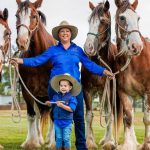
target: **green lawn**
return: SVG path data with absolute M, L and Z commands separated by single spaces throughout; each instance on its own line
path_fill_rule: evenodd
M 0 144 L 2 144 L 5 148 L 5 150 L 17 150 L 21 149 L 20 147 L 21 143 L 25 140 L 27 131 L 27 125 L 26 121 L 27 121 L 26 117 L 26 113 L 24 110 L 22 113 L 22 118 L 20 123 L 14 123 L 12 120 L 11 115 L 11 111 L 0 111 Z M 143 142 L 144 132 L 144 126 L 142 121 L 143 115 L 142 113 L 135 113 L 135 127 L 137 138 L 139 143 L 141 143 Z M 98 145 L 99 140 L 103 137 L 105 128 L 104 130 L 99 124 L 99 112 L 97 111 L 95 112 L 94 113 L 94 120 L 93 125 L 96 142 Z M 123 127 L 122 127 L 120 133 L 119 142 L 120 144 L 123 140 Z M 72 139 L 71 137 L 72 145 L 72 150 L 74 150 L 75 149 L 74 144 L 75 139 L 74 138 L 74 133 L 72 133 Z M 44 147 L 39 150 L 43 150 L 45 149 Z

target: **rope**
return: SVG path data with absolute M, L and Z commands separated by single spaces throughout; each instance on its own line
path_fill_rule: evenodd
M 104 89 L 101 102 L 100 113 L 100 124 L 102 127 L 107 127 L 112 120 L 111 119 L 112 112 L 111 108 L 110 99 L 110 80 L 108 76 L 106 79 L 106 80 Z M 112 103 L 114 107 L 114 116 L 115 132 L 115 142 L 116 150 L 118 146 L 117 139 L 117 116 L 116 101 L 116 79 L 114 76 L 113 81 L 113 88 L 112 99 Z M 99 55 L 98 58 L 110 71 L 111 72 L 112 72 L 111 68 L 108 65 Z M 108 104 L 108 113 L 104 115 L 102 115 L 103 109 L 104 111 L 104 105 L 107 104 Z M 104 117 L 108 119 L 104 121 L 108 121 L 106 123 L 106 126 L 103 125 L 102 122 L 102 117 Z M 127 66 L 127 65 L 124 66 L 122 70 L 128 67 Z M 120 72 L 118 72 L 113 75 L 116 75 L 118 73 Z M 109 103 L 106 103 L 107 102 Z
M 11 89 L 12 103 L 11 107 L 12 121 L 15 123 L 20 123 L 21 121 L 21 109 L 18 102 L 16 95 L 17 95 L 16 92 L 17 85 L 16 84 L 17 76 L 16 71 L 14 71 L 13 78 L 12 77 L 12 69 L 10 63 L 9 65 L 9 73 L 10 81 Z M 8 59 L 12 58 L 11 57 L 11 52 L 10 50 L 9 57 Z M 16 120 L 15 118 L 17 117 L 18 119 Z M 16 112 L 17 110 L 17 113 L 14 112 Z M 16 107 L 16 111 L 15 110 Z
M 18 66 L 17 62 L 15 66 L 16 73 L 17 73 L 20 80 L 25 89 L 35 101 L 42 105 L 46 105 L 46 104 L 42 102 L 33 95 L 29 90 L 25 84 L 19 72 Z M 56 104 L 58 102 L 49 102 L 52 104 Z M 64 103 L 66 102 L 64 101 L 58 101 Z

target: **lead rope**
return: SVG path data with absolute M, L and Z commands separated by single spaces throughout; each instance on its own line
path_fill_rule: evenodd
M 17 62 L 15 66 L 14 66 L 16 74 L 17 72 L 18 77 L 20 80 L 25 89 L 35 101 L 42 105 L 46 105 L 46 104 L 42 102 L 33 95 L 29 90 L 25 84 L 19 72 L 18 66 Z M 52 104 L 56 104 L 56 102 L 49 102 Z M 64 103 L 66 102 L 64 101 L 58 101 Z
M 12 99 L 11 110 L 12 121 L 15 123 L 20 123 L 21 121 L 21 109 L 19 103 L 17 99 L 16 92 L 17 88 L 16 79 L 17 81 L 17 76 L 15 70 L 13 73 L 13 79 L 12 76 L 12 69 L 10 63 L 9 65 L 9 76 L 10 80 L 11 92 Z M 11 50 L 10 48 L 8 59 L 9 61 L 11 58 Z M 14 56 L 16 54 L 15 52 Z M 11 44 L 10 47 L 11 49 Z

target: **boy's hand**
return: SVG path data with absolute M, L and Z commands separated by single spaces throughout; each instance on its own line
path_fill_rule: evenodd
M 63 103 L 59 101 L 56 102 L 56 103 L 58 107 L 62 107 L 63 105 Z
M 50 101 L 46 101 L 45 103 L 47 106 L 51 106 L 51 105 Z

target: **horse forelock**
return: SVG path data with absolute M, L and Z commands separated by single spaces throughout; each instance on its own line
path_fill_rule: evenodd
M 102 17 L 102 15 L 104 11 L 103 12 L 104 4 L 105 3 L 99 3 L 94 9 L 92 12 L 92 13 L 89 19 L 91 21 L 92 18 L 98 16 L 99 19 L 101 15 Z
M 20 3 L 19 5 L 19 9 L 20 11 L 24 11 L 24 9 L 26 14 L 28 11 L 28 7 L 29 9 L 30 4 L 29 0 L 27 0 L 25 1 Z

